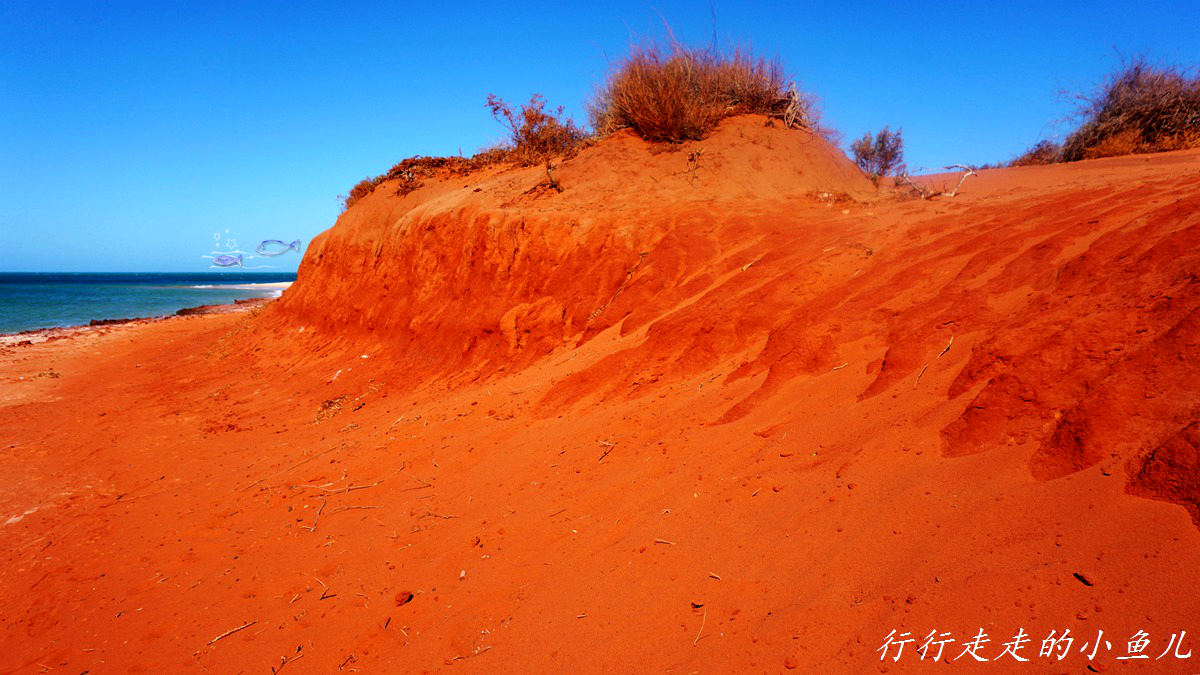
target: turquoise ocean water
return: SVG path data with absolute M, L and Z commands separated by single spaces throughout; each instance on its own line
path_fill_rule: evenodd
M 0 333 L 12 333 L 31 329 L 88 324 L 91 320 L 148 317 L 174 314 L 179 309 L 201 305 L 228 304 L 238 299 L 278 296 L 280 290 L 254 286 L 260 284 L 295 281 L 295 273 L 0 273 Z

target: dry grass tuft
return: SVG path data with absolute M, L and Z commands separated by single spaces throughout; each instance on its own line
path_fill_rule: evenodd
M 1093 95 L 1080 97 L 1081 103 L 1078 113 L 1084 123 L 1063 142 L 1061 162 L 1108 156 L 1181 149 L 1200 146 L 1200 75 L 1175 67 L 1154 66 L 1139 57 L 1116 73 Z
M 1011 167 L 1044 165 L 1058 162 L 1062 152 L 1062 145 L 1049 140 L 1042 140 L 1032 146 L 1023 153 L 1006 164 Z
M 600 136 L 627 127 L 647 140 L 674 143 L 701 139 L 723 119 L 736 114 L 755 113 L 782 118 L 796 125 L 818 130 L 813 101 L 790 86 L 778 61 L 755 57 L 740 51 L 725 54 L 713 49 L 700 50 L 674 44 L 669 48 L 654 46 L 636 48 L 614 71 L 589 107 L 590 122 Z

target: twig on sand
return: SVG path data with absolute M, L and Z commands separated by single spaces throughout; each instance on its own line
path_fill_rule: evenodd
M 674 542 L 659 538 L 656 538 L 654 541 L 655 544 L 674 545 L 676 544 Z
M 316 528 L 319 522 L 319 520 L 327 504 L 327 500 L 322 497 L 322 503 L 319 509 L 312 525 L 310 526 L 301 526 L 305 529 L 307 529 L 311 532 L 315 531 Z
M 324 486 L 305 484 L 299 484 L 290 486 L 294 488 L 306 488 L 317 489 L 328 494 L 340 494 L 347 493 L 359 490 L 372 488 L 377 486 L 384 482 L 384 479 L 368 485 L 348 486 L 348 487 L 332 489 Z
M 318 453 L 309 456 L 297 463 L 287 468 L 253 482 L 239 491 L 244 491 L 271 479 L 287 473 L 319 457 L 338 450 L 357 445 L 357 441 L 344 441 L 336 445 Z
M 849 364 L 850 363 L 846 362 L 845 363 L 832 367 L 831 371 L 837 371 L 844 368 L 848 366 Z
M 443 519 L 452 519 L 458 517 L 455 515 L 449 515 L 439 514 L 431 512 L 426 512 L 421 518 L 430 517 L 435 517 Z
M 914 382 L 914 387 L 917 385 L 927 369 L 929 364 L 927 362 L 922 368 L 916 378 Z
M 597 460 L 599 462 L 600 462 L 607 457 L 610 452 L 615 448 L 616 443 L 605 440 L 602 441 L 596 441 L 601 445 L 607 447 Z
M 338 595 L 329 593 L 329 586 L 319 579 L 320 578 L 312 577 L 322 586 L 323 590 L 322 594 L 318 600 L 323 600 L 329 598 L 335 597 Z
M 949 341 L 945 348 L 940 352 L 937 358 L 941 358 L 941 356 L 945 355 L 950 349 L 952 345 L 954 340 L 954 336 L 951 336 Z
M 938 191 L 929 186 L 920 185 L 912 181 L 908 174 L 904 173 L 899 176 L 900 180 L 907 184 L 909 188 L 916 192 L 922 200 L 928 200 L 940 196 L 955 197 L 966 178 L 972 175 L 977 175 L 975 171 L 969 167 L 960 164 L 956 164 L 945 167 L 947 169 L 960 169 L 964 172 L 953 190 L 947 192 L 945 189 Z
M 445 660 L 445 665 L 452 665 L 454 662 L 471 658 L 487 651 L 491 649 L 491 646 L 486 646 L 475 649 L 470 655 L 459 655 Z
M 606 308 L 613 304 L 629 282 L 644 260 L 649 254 L 649 252 L 641 252 L 637 262 L 629 269 L 621 283 L 612 296 L 607 302 L 592 312 L 586 321 L 589 323 L 599 316 Z
M 702 622 L 698 633 L 696 637 L 693 642 L 693 646 L 697 646 L 698 642 L 701 637 L 705 625 L 707 612 L 707 608 L 705 608 L 702 618 Z
M 218 641 L 254 625 L 258 623 L 257 620 L 246 623 L 240 626 L 227 631 L 219 635 L 208 642 L 206 646 L 210 646 Z
M 406 491 L 429 488 L 434 487 L 431 483 L 420 478 L 411 473 L 407 474 L 422 485 L 414 487 L 405 488 L 401 491 Z
M 290 658 L 281 655 L 281 661 L 279 666 L 271 668 L 272 673 L 279 673 L 287 664 L 303 658 L 304 654 L 301 652 Z
M 338 512 L 343 511 L 359 509 L 382 509 L 384 506 L 376 505 L 351 505 L 347 506 L 337 507 L 331 511 L 331 515 Z

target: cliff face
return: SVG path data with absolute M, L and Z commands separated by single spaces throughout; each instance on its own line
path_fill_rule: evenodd
M 947 366 L 948 388 L 940 403 L 951 417 L 939 429 L 943 453 L 957 457 L 1004 445 L 1034 444 L 1029 471 L 1043 481 L 1099 465 L 1128 464 L 1128 491 L 1173 501 L 1199 519 L 1194 432 L 1200 401 L 1195 323 L 1200 307 L 1195 153 L 1010 171 L 972 179 L 962 197 L 936 202 L 881 200 L 865 177 L 836 149 L 810 134 L 765 126 L 763 117 L 731 119 L 712 138 L 665 153 L 627 134 L 607 139 L 557 168 L 562 192 L 550 187 L 544 167 L 487 171 L 435 180 L 402 197 L 386 182 L 311 244 L 296 284 L 271 311 L 275 325 L 306 325 L 343 338 L 371 336 L 410 385 L 449 376 L 452 383 L 517 372 L 559 349 L 577 349 L 611 327 L 625 346 L 560 378 L 539 403 L 540 414 L 555 414 L 595 397 L 642 398 L 670 383 L 711 375 L 728 385 L 749 379 L 754 386 L 710 414 L 708 422 L 730 423 L 777 399 L 780 392 L 850 362 L 848 352 L 861 351 L 859 401 L 899 395 Z M 951 345 L 965 363 L 933 351 Z
M 766 126 L 764 117 L 748 116 L 729 120 L 709 139 L 664 152 L 626 133 L 605 140 L 557 166 L 556 174 L 563 191 L 550 187 L 544 167 L 487 171 L 426 181 L 422 188 L 400 197 L 396 181 L 387 181 L 341 216 L 336 225 L 311 243 L 295 283 L 274 310 L 288 320 L 350 332 L 371 332 L 396 350 L 398 357 L 434 371 L 473 365 L 520 367 L 568 341 L 585 339 L 626 318 L 626 329 L 658 315 L 726 271 L 764 253 L 760 240 L 772 229 L 797 227 L 782 221 L 798 209 L 820 210 L 830 202 L 868 198 L 874 187 L 840 151 L 810 133 Z

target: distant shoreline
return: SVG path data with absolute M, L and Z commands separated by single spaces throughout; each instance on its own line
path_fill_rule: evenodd
M 182 308 L 171 314 L 140 317 L 93 319 L 87 324 L 47 327 L 8 333 L 0 332 L 0 348 L 32 344 L 63 339 L 102 328 L 120 325 L 149 323 L 190 316 L 242 312 L 275 300 L 277 297 L 239 299 L 230 304 L 204 305 Z
M 201 273 L 34 273 L 30 274 L 0 273 L 0 335 L 20 334 L 44 329 L 89 326 L 101 321 L 169 316 L 181 311 L 203 306 L 230 305 L 247 298 L 279 298 L 295 279 L 293 274 L 258 275 L 242 274 L 221 275 Z

